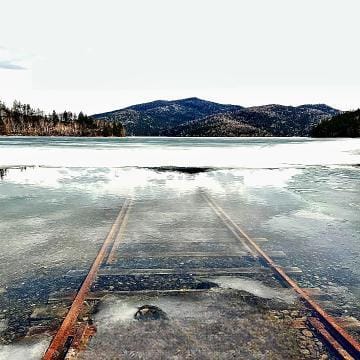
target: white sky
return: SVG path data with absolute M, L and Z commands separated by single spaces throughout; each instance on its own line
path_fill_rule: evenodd
M 0 0 L 0 98 L 10 105 L 15 98 L 46 110 L 83 110 L 90 114 L 157 99 L 171 99 L 195 96 L 210 100 L 247 106 L 274 103 L 297 105 L 304 103 L 325 103 L 344 110 L 360 107 L 360 0 L 354 0 L 104 0 L 100 1 L 84 0 Z

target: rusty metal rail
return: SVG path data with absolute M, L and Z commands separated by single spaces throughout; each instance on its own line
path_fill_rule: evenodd
M 318 318 L 310 317 L 308 320 L 309 324 L 315 329 L 320 336 L 324 339 L 337 355 L 343 359 L 348 360 L 353 360 L 354 358 L 338 343 L 335 339 L 326 329 L 322 322 L 317 319 Z
M 72 331 L 80 313 L 83 308 L 84 302 L 90 290 L 91 286 L 95 279 L 100 266 L 106 258 L 118 234 L 129 206 L 130 200 L 126 200 L 123 205 L 103 244 L 94 261 L 86 277 L 78 291 L 67 314 L 44 355 L 42 360 L 56 360 L 63 355 L 64 348 Z
M 288 276 L 281 266 L 277 265 L 259 246 L 255 241 L 251 239 L 241 227 L 233 221 L 217 203 L 206 193 L 202 191 L 202 195 L 210 206 L 224 223 L 232 232 L 236 232 L 242 236 L 242 242 L 246 241 L 247 246 L 257 253 L 262 259 L 284 283 L 295 291 L 299 296 L 315 313 L 318 318 L 324 326 L 323 330 L 323 334 L 326 332 L 332 335 L 335 339 L 338 345 L 336 348 L 332 346 L 334 343 L 329 342 L 339 356 L 340 356 L 345 360 L 356 359 L 360 359 L 360 344 L 336 322 L 334 318 L 329 315 L 321 306 L 310 297 L 308 293 L 301 288 L 293 279 Z M 313 322 L 314 325 L 319 323 Z M 339 351 L 342 346 L 343 349 Z
M 130 211 L 132 204 L 132 200 L 128 201 L 124 204 L 124 210 L 122 223 L 120 226 L 118 233 L 113 242 L 113 244 L 111 250 L 109 254 L 106 262 L 107 264 L 111 264 L 115 261 L 116 257 L 116 252 L 123 238 L 128 220 Z

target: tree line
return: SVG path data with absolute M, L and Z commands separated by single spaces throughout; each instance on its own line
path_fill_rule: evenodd
M 55 110 L 51 113 L 46 113 L 42 110 L 33 108 L 28 104 L 24 104 L 19 101 L 15 100 L 11 108 L 6 106 L 4 102 L 0 101 L 0 135 L 24 135 L 47 136 L 125 136 L 125 131 L 123 125 L 118 121 L 108 121 L 95 119 L 83 113 L 82 111 L 77 114 L 75 112 L 67 111 L 57 113 Z
M 360 137 L 360 109 L 357 110 L 345 112 L 335 116 L 330 119 L 324 120 L 314 127 L 311 132 L 311 136 L 316 137 Z

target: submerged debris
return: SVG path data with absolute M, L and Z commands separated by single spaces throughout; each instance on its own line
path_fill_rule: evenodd
M 167 320 L 167 316 L 166 316 L 165 312 L 158 307 L 153 305 L 144 305 L 140 307 L 139 307 L 134 316 L 135 319 L 144 321 L 153 320 Z
M 7 168 L 0 168 L 0 177 L 1 181 L 6 175 L 8 170 Z
M 2 180 L 8 175 L 9 169 L 17 169 L 21 171 L 21 172 L 26 171 L 28 167 L 32 168 L 35 166 L 30 165 L 28 166 L 23 165 L 19 166 L 11 166 L 0 168 L 0 180 Z
M 148 167 L 149 169 L 154 170 L 158 172 L 177 172 L 189 174 L 194 174 L 212 171 L 216 169 L 209 167 L 189 167 L 169 166 L 161 166 L 159 167 Z

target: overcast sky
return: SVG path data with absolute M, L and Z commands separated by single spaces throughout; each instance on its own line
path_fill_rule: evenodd
M 108 0 L 97 1 L 85 0 L 0 0 L 0 98 L 10 104 L 15 98 L 46 110 L 83 110 L 89 114 L 118 108 L 159 98 L 171 99 L 195 96 L 215 101 L 247 106 L 274 103 L 294 105 L 305 103 L 325 103 L 344 110 L 360 107 L 360 49 L 359 45 L 360 27 L 360 0 L 237 0 Z

